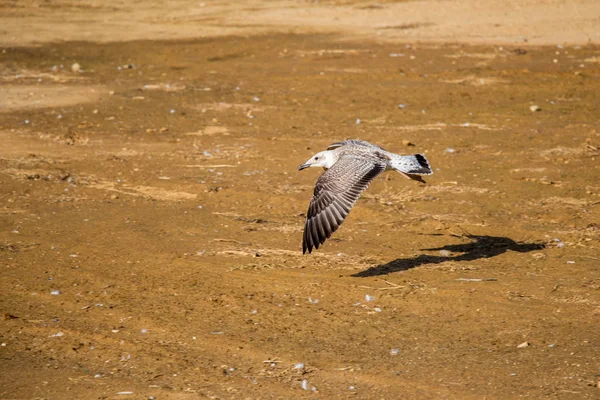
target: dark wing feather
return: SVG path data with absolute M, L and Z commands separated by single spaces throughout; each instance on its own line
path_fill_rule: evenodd
M 315 186 L 314 193 L 309 206 L 303 237 L 303 253 L 312 252 L 313 247 L 317 249 L 324 243 L 340 226 L 361 194 L 375 177 L 385 170 L 386 164 L 374 157 L 362 157 L 354 155 L 343 155 L 334 165 L 319 177 Z
M 344 141 L 333 143 L 328 146 L 327 150 L 333 150 L 341 147 L 347 145 L 352 145 L 368 147 L 384 150 L 384 149 L 379 146 L 371 144 L 371 143 L 360 140 L 353 139 L 349 139 Z
M 343 141 L 339 142 L 333 143 L 328 146 L 326 150 L 333 150 L 343 146 L 347 144 L 348 141 Z

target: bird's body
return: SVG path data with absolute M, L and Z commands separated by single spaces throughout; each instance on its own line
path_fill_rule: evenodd
M 429 175 L 433 173 L 425 157 L 420 154 L 404 156 L 389 152 L 380 147 L 361 140 L 348 140 L 330 145 L 327 150 L 316 154 L 305 163 L 298 166 L 299 170 L 310 167 L 322 167 L 326 170 L 317 181 L 309 207 L 303 235 L 303 253 L 312 252 L 313 247 L 317 249 L 338 229 L 361 194 L 375 177 L 387 170 L 396 170 L 408 178 L 424 182 L 420 175 Z

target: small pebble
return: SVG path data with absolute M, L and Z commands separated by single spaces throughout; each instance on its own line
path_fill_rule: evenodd
M 99 374 L 96 374 L 95 373 L 94 378 L 100 378 L 103 376 Z
M 356 120 L 356 125 L 358 125 L 362 122 L 361 121 L 358 117 Z
M 171 109 L 169 112 L 172 114 L 174 114 L 176 111 L 177 110 Z
M 365 298 L 366 302 L 370 302 L 376 299 L 374 298 L 376 297 L 367 294 L 366 296 L 365 294 Z
M 390 355 L 395 356 L 399 354 L 400 350 L 397 348 L 395 348 L 390 350 Z
M 524 342 L 520 344 L 516 347 L 519 348 L 525 348 L 530 346 L 531 345 L 527 342 Z
M 143 334 L 147 333 L 149 331 L 146 329 L 141 329 L 140 333 L 141 332 Z
M 444 151 L 444 153 L 454 153 L 455 151 L 455 149 L 451 148 L 446 148 Z
M 50 336 L 52 337 L 61 337 L 65 334 L 63 332 L 59 332 L 53 335 Z
M 303 369 L 305 366 L 305 364 L 303 363 L 297 363 L 294 365 L 294 369 Z
M 80 64 L 76 63 L 73 63 L 71 66 L 71 70 L 74 72 L 78 72 L 82 69 L 81 68 Z
M 447 250 L 440 250 L 439 254 L 441 255 L 439 256 L 445 257 L 449 257 L 451 254 L 451 252 Z
M 30 120 L 25 120 L 24 123 L 26 124 L 30 124 Z
M 565 243 L 561 242 L 559 243 L 557 243 L 556 247 L 561 248 L 565 246 Z
M 352 391 L 356 390 L 355 386 L 349 386 L 348 389 Z
M 551 348 L 555 348 L 556 346 L 556 344 L 549 344 L 548 347 Z
M 573 261 L 569 260 L 568 262 L 567 260 L 567 264 L 575 264 L 575 261 Z
M 400 109 L 403 109 L 407 107 L 407 106 L 406 104 L 402 104 L 402 103 L 398 105 L 399 110 Z
M 259 98 L 255 96 L 254 98 L 253 96 L 253 100 L 257 102 L 261 101 L 260 100 L 260 98 Z
M 380 313 L 378 312 L 382 312 L 382 309 L 378 307 L 374 308 L 374 311 Z
M 319 299 L 313 299 L 310 297 L 309 296 L 308 300 L 311 304 L 315 304 L 319 303 Z
M 304 390 L 309 390 L 308 381 L 305 379 L 304 379 L 301 384 L 301 388 Z
M 538 112 L 542 110 L 538 105 L 533 105 L 529 107 L 531 112 Z
M 61 291 L 59 290 L 53 290 L 49 293 L 52 295 L 60 295 L 61 293 Z

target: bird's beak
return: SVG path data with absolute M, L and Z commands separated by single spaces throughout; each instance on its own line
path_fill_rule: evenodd
M 306 168 L 310 167 L 310 165 L 306 163 L 302 164 L 298 166 L 298 171 L 300 171 Z

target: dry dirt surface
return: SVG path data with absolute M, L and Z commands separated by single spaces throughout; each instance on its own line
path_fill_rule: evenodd
M 251 2 L 126 2 L 8 1 L 0 5 L 0 307 L 0 399 L 517 399 L 600 399 L 600 62 L 598 1 L 576 1 L 478 2 L 391 1 Z M 423 185 L 389 171 L 372 183 L 337 233 L 316 252 L 301 254 L 303 221 L 319 170 L 296 171 L 298 165 L 329 144 L 347 138 L 360 138 L 401 154 L 425 153 L 435 172 Z

